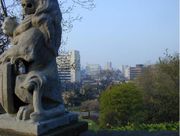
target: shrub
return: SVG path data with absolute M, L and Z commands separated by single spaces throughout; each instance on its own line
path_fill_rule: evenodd
M 132 83 L 125 83 L 123 84 L 110 86 L 105 92 L 103 92 L 100 98 L 100 126 L 103 127 L 109 127 L 121 125 L 125 125 L 129 122 L 138 123 L 142 121 L 143 119 L 143 114 L 142 110 L 143 106 L 142 92 Z

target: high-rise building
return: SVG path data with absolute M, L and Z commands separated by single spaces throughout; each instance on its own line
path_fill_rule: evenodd
M 112 66 L 112 62 L 110 61 L 108 62 L 107 62 L 105 66 L 105 70 L 111 70 L 109 71 L 113 70 Z
M 123 76 L 124 76 L 126 80 L 130 80 L 130 66 L 126 65 L 122 65 L 122 70 Z
M 144 65 L 142 64 L 137 64 L 136 67 L 130 67 L 130 80 L 133 80 L 142 74 L 144 67 Z
M 86 74 L 92 77 L 93 78 L 98 78 L 99 75 L 101 71 L 101 66 L 98 64 L 87 64 L 86 69 Z
M 80 82 L 80 77 L 81 79 L 80 72 L 80 55 L 79 51 L 75 50 L 71 51 L 65 52 L 61 52 L 61 53 L 56 59 L 58 67 L 58 72 L 60 81 L 63 82 Z

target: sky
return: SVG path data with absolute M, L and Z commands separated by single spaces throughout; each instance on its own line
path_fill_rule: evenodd
M 179 29 L 178 25 L 179 21 L 178 14 L 178 0 L 95 0 L 96 8 L 91 11 L 88 11 L 82 8 L 81 14 L 83 17 L 83 21 L 74 23 L 74 26 L 71 32 L 68 34 L 69 38 L 67 44 L 65 48 L 68 50 L 79 50 L 81 57 L 81 63 L 83 67 L 87 64 L 99 64 L 103 67 L 108 61 L 112 62 L 113 67 L 118 68 L 122 65 L 128 65 L 133 66 L 136 64 L 152 64 L 156 62 L 158 58 L 162 56 L 166 49 L 168 49 L 170 53 L 179 52 Z

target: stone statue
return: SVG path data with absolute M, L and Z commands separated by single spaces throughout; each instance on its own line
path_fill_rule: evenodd
M 3 26 L 3 32 L 9 36 L 10 36 L 11 40 L 12 47 L 10 48 L 0 56 L 0 101 L 3 107 L 7 113 L 12 114 L 17 114 L 16 118 L 20 120 L 28 120 L 30 119 L 36 122 L 46 120 L 49 118 L 51 118 L 65 114 L 65 109 L 62 100 L 59 87 L 56 59 L 61 41 L 61 21 L 62 17 L 57 0 L 21 0 L 21 4 L 23 9 L 23 20 L 19 23 L 16 18 L 8 17 L 5 20 Z

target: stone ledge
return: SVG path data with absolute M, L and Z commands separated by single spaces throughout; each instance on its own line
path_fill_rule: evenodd
M 10 136 L 15 134 L 18 136 L 39 136 L 41 135 L 54 136 L 58 134 L 60 136 L 61 132 L 62 133 L 68 133 L 72 131 L 74 132 L 71 134 L 76 134 L 76 133 L 80 134 L 80 132 L 87 130 L 87 123 L 83 122 L 78 122 L 78 118 L 77 114 L 69 113 L 67 113 L 67 114 L 50 120 L 38 123 L 34 123 L 30 121 L 17 121 L 15 117 L 16 116 L 10 116 L 6 114 L 0 115 L 0 136 L 6 136 L 4 135 Z M 67 135 L 64 135 L 61 136 L 66 136 Z M 71 135 L 68 135 L 67 136 L 70 136 L 72 136 Z M 76 135 L 72 135 L 73 136 L 77 136 Z
M 59 127 L 55 129 L 53 129 L 44 134 L 38 135 L 39 136 L 78 136 L 82 133 L 88 130 L 88 123 L 86 122 L 75 122 L 77 123 L 72 123 L 72 124 L 61 127 Z M 15 131 L 9 130 L 0 129 L 0 136 L 36 136 L 36 135 L 24 133 L 20 133 Z

